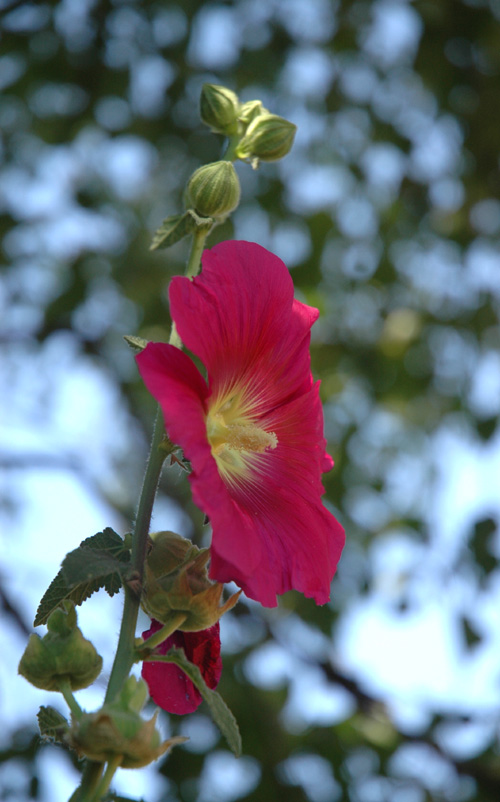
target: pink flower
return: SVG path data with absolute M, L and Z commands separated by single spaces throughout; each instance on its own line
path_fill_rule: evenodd
M 330 599 L 330 584 L 344 543 L 344 530 L 322 503 L 321 474 L 334 466 L 326 452 L 318 382 L 313 384 L 309 356 L 310 331 L 319 311 L 293 299 L 293 282 L 282 260 L 253 242 L 224 242 L 203 254 L 203 273 L 192 280 L 178 276 L 171 281 L 169 297 L 172 317 L 184 344 L 206 367 L 208 384 L 187 354 L 169 344 L 151 343 L 136 358 L 146 386 L 160 404 L 171 440 L 181 446 L 192 465 L 190 480 L 195 503 L 209 516 L 213 530 L 210 576 L 220 582 L 235 581 L 249 596 L 267 606 L 276 606 L 276 596 L 294 588 L 321 605 Z
M 142 665 L 142 676 L 148 685 L 150 694 L 154 702 L 163 709 L 171 713 L 186 714 L 195 711 L 202 701 L 202 696 L 184 672 L 176 664 L 148 661 Z M 218 684 L 222 670 L 222 663 L 220 652 L 219 622 L 205 630 L 192 632 L 176 631 L 155 650 L 164 656 L 173 646 L 183 649 L 189 661 L 197 665 L 208 687 L 214 689 Z M 162 626 L 159 622 L 152 620 L 150 629 L 141 635 L 145 640 L 159 630 Z

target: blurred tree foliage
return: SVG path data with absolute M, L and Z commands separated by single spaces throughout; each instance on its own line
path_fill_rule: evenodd
M 30 388 L 29 413 L 42 425 L 53 413 L 60 375 L 77 363 L 93 365 L 118 394 L 120 442 L 74 445 L 69 453 L 36 458 L 75 472 L 128 521 L 132 518 L 153 409 L 121 336 L 128 333 L 166 341 L 170 327 L 165 288 L 170 277 L 184 269 L 185 242 L 166 252 L 149 253 L 151 234 L 165 216 L 181 210 L 183 185 L 196 166 L 220 157 L 222 141 L 201 125 L 196 111 L 200 87 L 204 81 L 229 85 L 244 100 L 256 99 L 299 125 L 293 152 L 279 165 L 237 166 L 243 187 L 242 203 L 232 220 L 214 231 L 211 242 L 234 237 L 254 240 L 280 254 L 292 270 L 298 297 L 321 308 L 312 349 L 313 371 L 322 381 L 327 437 L 337 467 L 326 477 L 327 499 L 346 527 L 348 542 L 329 605 L 321 609 L 296 594 L 287 594 L 277 612 L 240 604 L 228 622 L 222 691 L 242 728 L 245 747 L 241 799 L 327 802 L 331 800 L 415 802 L 434 800 L 496 802 L 500 797 L 497 711 L 454 710 L 436 705 L 413 727 L 399 723 L 388 692 L 379 696 L 343 667 L 340 632 L 356 599 L 380 593 L 395 616 L 405 617 L 430 595 L 439 603 L 459 577 L 467 589 L 452 608 L 466 657 L 479 645 L 491 646 L 491 634 L 476 612 L 498 582 L 498 507 L 456 525 L 452 539 L 444 543 L 433 507 L 436 476 L 446 472 L 447 449 L 457 436 L 480 452 L 498 442 L 500 257 L 499 147 L 500 115 L 500 6 L 497 0 L 235 0 L 231 2 L 104 0 L 68 0 L 35 3 L 0 1 L 0 217 L 2 276 L 2 392 L 13 404 Z M 200 786 L 225 770 L 223 744 L 209 758 L 206 747 L 176 749 L 164 764 L 168 800 L 231 799 L 222 793 L 199 797 Z M 288 714 L 291 695 L 303 694 L 303 708 L 315 686 L 340 693 L 346 711 L 338 723 Z M 16 732 L 0 760 L 21 759 L 28 768 L 27 796 L 41 800 L 32 733 Z M 195 538 L 204 536 L 202 514 L 191 505 L 188 487 L 167 473 L 161 489 L 188 509 Z M 286 665 L 276 683 L 259 680 L 260 666 L 276 659 L 277 649 Z M 488 732 L 466 756 L 452 745 L 476 726 Z M 33 464 L 31 455 L 7 449 L 0 458 L 4 468 Z M 207 725 L 202 713 L 171 726 L 193 735 Z M 402 542 L 410 556 L 402 567 L 390 557 Z M 2 595 L 5 615 L 16 615 L 11 602 Z

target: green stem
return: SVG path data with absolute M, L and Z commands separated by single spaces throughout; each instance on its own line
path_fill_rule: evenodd
M 200 267 L 200 262 L 206 239 L 210 232 L 206 227 L 201 227 L 196 229 L 194 233 L 190 252 L 185 274 L 186 277 L 191 278 L 198 274 Z
M 236 148 L 239 143 L 241 138 L 241 134 L 239 133 L 234 135 L 229 138 L 226 150 L 222 158 L 226 161 L 235 161 L 237 157 L 236 158 L 235 152 Z
M 58 690 L 63 696 L 75 719 L 79 719 L 83 712 L 73 694 L 70 683 L 68 679 L 61 680 L 59 682 Z
M 151 449 L 142 488 L 133 534 L 132 557 L 132 567 L 137 573 L 138 580 L 142 581 L 149 529 L 154 501 L 163 463 L 168 452 L 160 447 L 164 436 L 164 426 L 160 408 L 158 407 L 153 433 Z M 135 660 L 135 635 L 139 605 L 139 596 L 126 587 L 124 609 L 119 639 L 116 653 L 104 702 L 110 702 L 117 696 Z
M 105 703 L 110 702 L 118 695 L 125 680 L 128 676 L 134 661 L 134 653 L 133 649 L 139 605 L 139 599 L 132 591 L 127 588 L 125 590 L 125 600 L 118 644 L 116 653 L 105 698 Z
M 114 775 L 116 771 L 120 766 L 123 759 L 123 755 L 119 755 L 108 762 L 105 772 L 90 801 L 91 802 L 100 802 L 108 790 Z
M 201 256 L 202 255 L 206 239 L 210 232 L 209 228 L 201 227 L 194 231 L 189 257 L 185 273 L 186 277 L 191 278 L 198 274 L 200 268 Z M 182 341 L 178 334 L 176 326 L 173 320 L 169 342 L 169 344 L 182 349 Z
M 69 800 L 69 802 L 92 802 L 95 791 L 101 779 L 103 768 L 103 763 L 87 760 L 84 769 L 81 783 Z
M 165 428 L 161 411 L 158 406 L 154 426 L 151 448 L 143 483 L 133 535 L 132 558 L 132 566 L 138 571 L 141 581 L 144 571 L 144 563 L 152 511 L 162 467 L 168 451 L 161 447 L 165 432 Z

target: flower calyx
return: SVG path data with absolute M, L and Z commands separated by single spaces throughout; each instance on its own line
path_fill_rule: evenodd
M 147 686 L 144 680 L 130 676 L 126 681 L 119 696 L 112 702 L 104 705 L 100 710 L 92 713 L 85 713 L 77 720 L 73 719 L 68 738 L 69 745 L 80 755 L 99 762 L 109 761 L 121 757 L 120 768 L 140 768 L 147 765 L 161 756 L 172 746 L 188 739 L 181 737 L 175 737 L 162 742 L 160 734 L 156 728 L 157 712 L 150 720 L 145 720 L 141 717 L 140 712 L 148 698 Z
M 196 170 L 191 177 L 188 183 L 186 192 L 187 202 L 197 214 L 204 218 L 212 218 L 215 222 L 220 223 L 238 206 L 240 198 L 240 183 L 232 162 L 228 161 L 218 161 L 204 165 Z
M 95 681 L 102 668 L 102 659 L 91 642 L 85 638 L 77 625 L 77 617 L 73 601 L 65 600 L 60 608 L 56 609 L 49 617 L 47 623 L 48 633 L 42 638 L 36 634 L 31 635 L 28 644 L 19 664 L 18 672 L 36 687 L 46 690 L 56 691 L 60 689 L 62 683 L 68 683 L 72 691 L 87 687 Z
M 261 113 L 256 115 L 249 124 L 244 135 L 236 147 L 235 154 L 239 159 L 250 160 L 254 167 L 258 166 L 258 161 L 276 161 L 286 156 L 292 147 L 297 127 L 286 119 L 270 113 Z
M 166 626 L 178 619 L 180 613 L 185 613 L 185 620 L 176 628 L 185 631 L 197 631 L 206 629 L 214 625 L 222 615 L 235 605 L 241 592 L 234 593 L 225 603 L 221 605 L 223 585 L 212 581 L 208 578 L 207 566 L 210 556 L 209 549 L 201 549 L 175 533 L 166 531 L 151 535 L 152 540 L 145 564 L 144 585 L 141 602 L 144 609 L 151 617 Z

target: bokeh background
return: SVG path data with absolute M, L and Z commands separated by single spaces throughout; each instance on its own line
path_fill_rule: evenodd
M 280 255 L 291 270 L 298 298 L 322 310 L 313 333 L 312 366 L 322 385 L 326 432 L 336 468 L 327 476 L 325 502 L 344 524 L 348 540 L 328 605 L 321 608 L 291 592 L 271 612 L 245 600 L 223 620 L 224 674 L 219 688 L 241 724 L 245 755 L 236 762 L 203 707 L 187 718 L 162 716 L 162 730 L 192 738 L 158 766 L 117 775 L 117 799 L 140 798 L 150 802 L 336 802 L 499 801 L 500 621 L 499 521 L 500 289 L 500 3 L 496 0 L 243 0 L 232 2 L 102 0 L 0 1 L 0 347 L 0 601 L 0 800 L 66 802 L 79 773 L 66 751 L 38 743 L 35 714 L 40 704 L 63 704 L 14 675 L 40 598 L 67 551 L 108 524 L 124 534 L 133 518 L 155 406 L 140 383 L 124 333 L 166 341 L 170 326 L 166 290 L 170 276 L 182 272 L 188 250 L 184 241 L 164 253 L 148 251 L 152 233 L 165 217 L 182 209 L 182 189 L 194 168 L 221 157 L 223 141 L 201 124 L 196 107 L 203 82 L 227 84 L 244 100 L 256 99 L 299 125 L 294 150 L 282 163 L 262 165 L 258 172 L 239 162 L 243 201 L 231 220 L 213 232 L 211 243 L 234 237 L 256 241 Z M 154 516 L 154 528 L 172 528 L 203 543 L 209 535 L 182 475 L 166 470 Z M 117 637 L 121 600 L 98 594 L 82 608 L 81 625 L 105 656 L 105 677 Z M 99 706 L 104 683 L 79 695 L 83 705 Z

